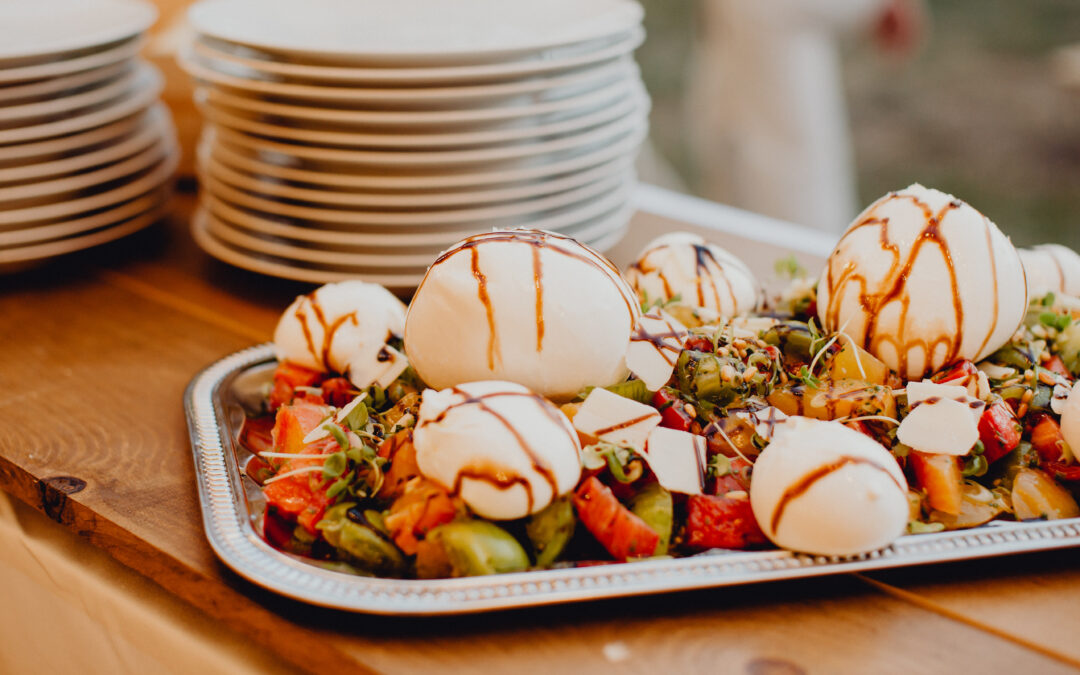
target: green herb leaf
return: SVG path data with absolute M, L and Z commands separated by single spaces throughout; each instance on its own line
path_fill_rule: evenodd
M 1066 329 L 1072 322 L 1072 318 L 1066 315 L 1062 315 L 1052 312 L 1044 312 L 1039 315 L 1039 320 L 1043 325 L 1054 329 L 1060 332 Z
M 324 427 L 342 449 L 347 449 L 350 447 L 350 443 L 346 434 L 337 424 L 331 423 L 323 424 Z
M 731 460 L 726 456 L 719 454 L 715 454 L 710 457 L 706 469 L 707 476 L 711 478 L 717 478 L 732 474 L 731 464 Z
M 350 412 L 346 416 L 343 421 L 347 428 L 354 430 L 363 429 L 367 424 L 369 415 L 367 406 L 361 402 L 356 404 Z
M 349 481 L 348 476 L 337 479 L 329 488 L 326 493 L 328 498 L 332 499 L 336 497 L 349 486 Z
M 799 371 L 798 378 L 808 387 L 816 389 L 820 387 L 820 380 L 811 373 L 806 365 L 803 365 Z
M 785 258 L 779 259 L 774 263 L 774 269 L 777 275 L 782 278 L 793 279 L 799 278 L 807 276 L 807 272 L 798 261 L 793 253 Z
M 323 477 L 328 480 L 332 478 L 336 478 L 342 475 L 347 467 L 347 460 L 344 452 L 340 451 L 335 453 L 328 455 L 323 464 Z
M 1053 292 L 1049 292 L 1043 297 L 1041 301 L 1041 305 L 1045 307 L 1052 307 L 1056 300 L 1056 296 Z

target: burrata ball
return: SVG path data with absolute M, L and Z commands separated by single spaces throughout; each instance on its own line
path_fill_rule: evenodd
M 382 286 L 357 280 L 326 284 L 309 294 L 297 297 L 281 316 L 274 332 L 273 340 L 277 359 L 321 372 L 345 374 L 353 384 L 362 389 L 376 382 L 385 386 L 407 366 L 405 357 L 386 343 L 403 335 L 406 306 L 395 296 Z
M 677 232 L 664 235 L 648 243 L 626 273 L 627 279 L 643 301 L 650 303 L 659 300 L 666 302 L 678 297 L 678 304 L 704 308 L 729 318 L 755 310 L 761 297 L 761 287 L 748 267 L 738 258 L 718 245 L 709 243 L 699 235 L 683 232 Z
M 1080 254 L 1067 247 L 1056 244 L 1045 244 L 1029 249 L 1019 249 L 1027 277 L 1029 298 L 1037 298 L 1051 292 L 1080 298 Z
M 557 497 L 573 489 L 581 475 L 580 446 L 577 434 L 567 417 L 551 403 L 520 385 L 503 381 L 464 383 L 441 391 L 427 390 L 423 392 L 413 439 L 418 467 L 423 475 L 459 495 L 474 513 L 482 517 L 499 520 L 517 519 L 542 510 Z
M 818 317 L 827 332 L 841 331 L 907 379 L 919 379 L 959 359 L 978 361 L 1004 345 L 1019 326 L 1027 310 L 1027 285 L 1019 253 L 994 223 L 966 203 L 950 195 L 917 184 L 879 199 L 853 221 L 831 254 L 818 284 Z
M 889 544 L 905 532 L 909 514 L 906 480 L 894 457 L 880 445 L 868 437 L 837 422 L 829 422 L 791 416 L 778 426 L 772 441 L 760 454 L 753 467 L 750 495 L 752 509 L 759 526 L 769 539 L 782 548 L 820 555 L 852 555 L 879 549 Z
M 559 234 L 533 230 L 508 230 L 475 235 L 448 249 L 430 266 L 411 303 L 405 325 L 405 351 L 418 374 L 429 386 L 440 389 L 471 381 L 496 379 L 516 382 L 548 398 L 559 400 L 572 398 L 586 386 L 604 386 L 623 381 L 629 375 L 624 359 L 640 310 L 636 298 L 616 267 L 596 250 Z

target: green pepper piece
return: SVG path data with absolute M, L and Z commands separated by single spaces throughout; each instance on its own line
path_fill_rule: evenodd
M 535 555 L 536 567 L 548 567 L 557 560 L 573 536 L 576 524 L 576 519 L 571 500 L 567 495 L 556 500 L 546 508 L 528 518 L 525 525 L 526 533 L 532 545 Z
M 640 491 L 631 499 L 630 506 L 631 511 L 640 518 L 654 531 L 658 534 L 660 540 L 653 554 L 655 556 L 667 555 L 673 527 L 673 500 L 670 492 L 657 483 L 652 483 Z
M 514 537 L 493 523 L 480 520 L 449 522 L 432 530 L 427 534 L 427 539 L 441 544 L 451 565 L 452 575 L 456 577 L 475 576 L 523 571 L 529 568 L 529 560 L 525 551 Z
M 356 504 L 346 502 L 330 508 L 316 526 L 322 532 L 325 539 L 341 554 L 345 561 L 359 568 L 384 576 L 401 576 L 406 568 L 406 562 L 402 553 L 377 527 L 365 522 L 356 522 L 349 517 L 349 512 Z
M 989 357 L 988 360 L 994 363 L 1001 365 L 1015 368 L 1022 372 L 1034 367 L 1034 363 L 1030 355 L 1016 345 L 1010 344 L 1003 347 Z
M 1080 323 L 1074 322 L 1062 331 L 1055 341 L 1054 345 L 1055 349 L 1063 361 L 1065 365 L 1074 376 L 1080 376 Z

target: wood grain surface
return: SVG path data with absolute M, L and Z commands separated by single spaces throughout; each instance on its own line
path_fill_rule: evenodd
M 524 671 L 606 672 L 617 666 L 631 672 L 741 672 L 759 674 L 814 672 L 1062 672 L 1080 664 L 1080 643 L 1068 640 L 1080 608 L 1080 555 L 1071 551 L 883 573 L 654 596 L 445 619 L 400 619 L 359 615 L 312 607 L 266 592 L 231 573 L 214 556 L 204 538 L 181 396 L 196 372 L 226 354 L 269 338 L 279 311 L 306 286 L 233 270 L 198 252 L 185 232 L 193 198 L 180 196 L 170 222 L 105 248 L 64 258 L 34 270 L 0 279 L 0 404 L 0 487 L 40 510 L 169 591 L 301 669 L 318 672 Z M 761 274 L 769 274 L 778 250 L 734 237 L 714 237 L 740 254 Z M 647 238 L 674 224 L 639 213 L 631 236 L 615 252 L 624 263 Z

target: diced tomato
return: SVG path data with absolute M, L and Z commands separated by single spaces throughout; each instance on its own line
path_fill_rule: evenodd
M 296 387 L 303 386 L 314 386 L 324 376 L 320 372 L 285 361 L 281 361 L 274 372 L 273 381 L 273 388 L 271 392 L 269 402 L 271 410 L 276 410 L 281 406 L 287 404 L 292 400 Z
M 263 492 L 268 504 L 276 508 L 281 515 L 293 520 L 315 499 L 307 479 L 303 476 L 294 476 L 271 482 L 264 486 Z
M 670 388 L 661 388 L 652 397 L 652 405 L 660 411 L 662 418 L 659 426 L 688 432 L 694 420 L 685 410 L 685 404 Z
M 348 379 L 341 377 L 328 379 L 323 381 L 320 386 L 323 392 L 322 397 L 329 404 L 339 408 L 343 407 L 353 400 L 359 393 L 354 385 Z
M 962 506 L 963 486 L 963 479 L 958 457 L 949 455 L 926 453 L 913 450 L 908 454 L 910 463 L 914 470 L 917 485 L 926 490 L 929 504 L 933 509 L 946 513 L 955 515 L 959 514 Z
M 405 493 L 394 501 L 385 519 L 385 523 L 394 541 L 402 551 L 409 555 L 416 554 L 419 541 L 432 529 L 453 520 L 458 511 L 457 506 L 447 491 L 432 481 L 421 479 L 411 485 Z
M 412 429 L 405 429 L 384 440 L 378 451 L 379 456 L 389 459 L 390 463 L 385 472 L 383 485 L 378 494 L 379 498 L 388 498 L 400 496 L 406 483 L 420 474 L 416 458 L 416 451 L 412 441 Z
M 962 360 L 956 362 L 935 374 L 931 378 L 932 381 L 939 384 L 949 384 L 959 386 L 967 386 L 969 383 L 977 380 L 979 372 L 974 363 L 968 360 Z
M 710 353 L 714 353 L 714 348 L 712 340 L 701 336 L 690 336 L 685 341 L 683 345 L 684 349 Z
M 1062 359 L 1059 355 L 1053 355 L 1049 360 L 1042 364 L 1043 368 L 1061 376 L 1072 379 L 1072 375 Z
M 1080 481 L 1080 465 L 1069 465 L 1059 461 L 1043 461 L 1041 464 L 1042 468 L 1057 479 L 1062 481 L 1073 482 Z
M 687 502 L 687 520 L 685 540 L 688 546 L 698 549 L 720 548 L 729 549 L 743 549 L 766 542 L 766 537 L 758 525 L 753 513 L 748 495 L 744 490 L 720 496 L 706 495 L 691 495 Z
M 723 495 L 732 491 L 750 491 L 750 472 L 752 465 L 747 461 L 738 457 L 730 460 L 730 470 L 728 474 L 714 479 L 708 487 L 707 492 L 714 495 Z
M 1063 450 L 1065 443 L 1059 424 L 1049 415 L 1043 415 L 1031 430 L 1031 444 L 1043 461 L 1063 463 Z
M 1020 444 L 1022 428 L 1016 418 L 1011 407 L 1002 401 L 998 401 L 987 408 L 981 417 L 978 427 L 980 438 L 985 447 L 984 457 L 987 462 L 991 463 L 1001 458 L 1016 448 Z
M 305 399 L 299 399 L 293 403 L 280 407 L 276 416 L 275 425 L 272 431 L 273 444 L 275 452 L 299 453 L 305 446 L 303 439 L 315 429 L 327 416 L 327 410 L 322 405 L 316 404 Z
M 273 546 L 280 549 L 285 549 L 292 540 L 292 536 L 293 526 L 291 521 L 284 518 L 273 509 L 268 509 L 264 515 L 263 530 L 264 538 Z
M 251 453 L 257 455 L 263 452 L 272 451 L 273 447 L 272 431 L 275 424 L 275 418 L 270 416 L 261 416 L 254 418 L 245 418 L 238 439 L 241 445 Z
M 610 489 L 593 476 L 582 482 L 573 496 L 573 501 L 581 521 L 597 541 L 618 561 L 652 556 L 659 544 L 659 536 L 640 518 L 619 502 Z

